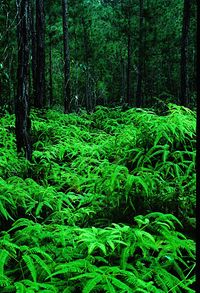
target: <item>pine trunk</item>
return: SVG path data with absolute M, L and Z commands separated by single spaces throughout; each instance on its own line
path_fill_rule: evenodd
M 85 82 L 85 99 L 86 109 L 89 114 L 91 112 L 93 108 L 91 96 L 90 80 L 89 73 L 89 53 L 89 36 L 88 29 L 86 26 L 86 24 L 84 18 L 82 18 L 83 31 L 83 35 L 84 41 L 83 39 L 84 45 L 84 61 L 86 65 L 85 74 L 86 79 Z
M 35 23 L 35 19 L 34 14 L 35 16 L 34 9 L 34 4 L 31 0 L 30 10 L 31 8 L 31 46 L 32 64 L 32 92 L 33 98 L 35 101 L 36 95 L 36 70 L 37 66 L 36 61 L 36 40 Z
M 143 25 L 144 20 L 143 17 L 144 1 L 142 0 L 140 0 L 140 14 L 139 33 L 139 42 L 138 61 L 138 76 L 136 94 L 136 107 L 140 107 L 143 105 L 142 90 L 142 83 L 143 75 L 142 77 L 143 70 L 143 66 L 144 50 L 143 45 L 144 47 L 143 36 L 144 32 Z
M 36 47 L 37 45 L 36 52 L 36 86 L 35 107 L 36 107 L 40 109 L 44 107 L 45 101 L 45 25 L 44 4 L 44 0 L 37 0 L 36 3 Z
M 188 97 L 189 93 L 188 78 L 188 72 L 187 68 L 188 58 L 188 44 L 189 26 L 190 18 L 191 4 L 191 0 L 184 0 L 183 17 L 182 33 L 181 44 L 181 64 L 180 68 L 181 70 L 181 74 L 180 79 L 181 77 L 180 94 L 180 104 L 183 106 L 188 106 Z
M 49 37 L 49 43 L 50 41 L 49 48 L 49 102 L 50 108 L 53 104 L 53 85 L 52 70 L 52 45 L 51 34 Z
M 127 57 L 127 104 L 129 104 L 130 106 L 131 100 L 131 30 L 130 17 L 130 13 L 129 11 L 128 18 L 128 30 L 127 34 L 128 32 L 127 39 L 128 43 L 127 44 L 127 54 L 128 52 Z
M 25 155 L 28 160 L 31 160 L 31 151 L 30 134 L 30 130 L 29 105 L 29 72 L 30 38 L 30 29 L 29 6 L 29 0 L 16 0 L 17 8 L 17 13 L 18 17 L 17 21 L 18 43 L 18 69 L 17 76 L 18 82 L 17 95 L 15 105 L 15 111 L 16 119 L 15 126 L 17 149 L 18 154 L 23 150 L 25 151 Z
M 64 112 L 67 113 L 71 112 L 71 97 L 70 78 L 70 59 L 69 42 L 68 23 L 68 5 L 67 0 L 62 0 L 62 4 L 63 22 L 63 35 L 64 55 Z

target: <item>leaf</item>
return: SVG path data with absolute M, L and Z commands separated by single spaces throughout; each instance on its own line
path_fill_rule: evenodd
M 29 255 L 23 255 L 22 258 L 26 264 L 29 270 L 34 281 L 35 282 L 37 282 L 37 273 L 34 263 L 32 259 Z
M 7 221 L 9 217 L 10 219 L 13 220 L 14 220 L 8 212 L 3 205 L 2 201 L 0 201 L 0 214 L 2 214 L 5 218 Z
M 114 287 L 108 279 L 106 278 L 107 285 L 108 291 L 110 293 L 116 293 L 116 291 Z
M 41 211 L 43 206 L 43 202 L 40 202 L 38 205 L 36 210 L 35 213 L 36 216 L 39 216 L 40 212 Z
M 118 288 L 124 291 L 125 289 L 127 292 L 131 292 L 129 293 L 133 292 L 131 288 L 124 283 L 114 277 L 109 278 L 111 279 L 112 284 L 116 286 Z
M 115 250 L 115 243 L 114 245 L 113 241 L 109 240 L 107 242 L 110 246 L 113 251 Z
M 92 254 L 92 253 L 95 249 L 96 248 L 98 247 L 98 243 L 90 243 L 88 247 L 88 254 Z
M 99 282 L 101 281 L 102 277 L 101 275 L 97 275 L 94 279 L 89 280 L 84 287 L 82 292 L 84 293 L 88 293 L 92 291 Z
M 9 254 L 10 253 L 6 250 L 0 249 L 0 278 L 4 276 L 4 267 L 8 258 Z
M 44 261 L 45 260 L 43 260 L 37 255 L 36 254 L 32 254 L 31 256 L 34 260 L 35 258 L 35 260 L 43 269 L 48 275 L 49 276 L 51 275 L 51 271 L 49 267 Z
M 23 283 L 19 282 L 15 282 L 14 284 L 16 289 L 16 293 L 26 293 L 26 288 Z

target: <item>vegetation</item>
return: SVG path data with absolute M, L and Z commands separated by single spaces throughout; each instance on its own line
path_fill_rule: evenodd
M 97 107 L 95 112 L 89 115 L 82 109 L 79 114 L 72 113 L 67 115 L 55 110 L 42 111 L 36 110 L 31 111 L 32 127 L 33 158 L 31 162 L 17 156 L 15 144 L 15 116 L 7 113 L 0 119 L 0 135 L 2 139 L 0 153 L 0 195 L 1 199 L 0 208 L 1 227 L 0 248 L 0 280 L 1 292 L 126 292 L 194 292 L 195 272 L 195 242 L 188 235 L 187 231 L 194 231 L 195 223 L 195 113 L 187 108 L 169 104 L 167 112 L 160 114 L 156 110 L 134 108 L 123 111 L 121 107 L 115 108 Z
M 196 75 L 195 68 L 197 47 L 195 42 L 197 5 L 195 0 L 137 0 L 2 0 L 0 7 L 0 220 L 0 292 L 33 293 L 37 292 L 50 293 L 136 293 L 169 293 L 195 292 L 195 196 L 196 179 L 195 175 L 196 149 Z
M 197 2 L 193 0 L 177 0 L 173 1 L 153 0 L 144 1 L 126 0 L 76 0 L 72 1 L 48 0 L 29 1 L 31 4 L 30 63 L 31 72 L 29 90 L 31 105 L 42 107 L 43 97 L 38 93 L 40 100 L 35 100 L 36 78 L 41 78 L 39 91 L 46 96 L 45 104 L 64 105 L 64 88 L 68 72 L 63 73 L 64 65 L 69 61 L 68 50 L 63 48 L 63 40 L 68 38 L 63 33 L 63 20 L 64 14 L 62 2 L 68 2 L 68 24 L 69 38 L 68 43 L 70 52 L 71 108 L 84 107 L 93 108 L 97 105 L 121 104 L 126 101 L 128 91 L 132 105 L 136 105 L 136 98 L 141 97 L 145 107 L 150 107 L 155 104 L 155 96 L 166 102 L 179 103 L 181 94 L 185 95 L 185 89 L 188 95 L 187 106 L 193 107 L 196 102 L 196 44 L 196 32 Z M 16 38 L 17 34 L 16 7 L 16 0 L 1 0 L 0 11 L 0 38 L 1 42 L 0 53 L 0 93 L 1 101 L 0 106 L 7 105 L 14 110 L 13 98 L 16 94 L 17 80 L 18 52 Z M 38 20 L 43 14 L 35 4 L 44 2 L 45 19 Z M 46 84 L 44 93 L 44 62 Z M 45 44 L 43 30 L 45 20 Z M 36 69 L 36 60 L 39 65 Z M 42 34 L 39 40 L 38 34 Z M 35 72 L 38 68 L 37 77 Z M 40 59 L 45 58 L 45 62 Z

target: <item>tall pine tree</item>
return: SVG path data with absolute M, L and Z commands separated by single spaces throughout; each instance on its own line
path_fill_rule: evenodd
M 29 74 L 30 40 L 30 29 L 29 0 L 16 0 L 17 8 L 17 21 L 18 43 L 18 69 L 17 76 L 18 82 L 17 95 L 15 103 L 15 110 L 16 118 L 15 127 L 17 148 L 18 154 L 24 149 L 26 158 L 30 161 L 31 157 L 30 129 L 29 106 Z

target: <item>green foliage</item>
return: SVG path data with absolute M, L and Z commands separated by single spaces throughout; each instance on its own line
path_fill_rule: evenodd
M 195 114 L 186 108 L 169 104 L 169 112 L 163 117 L 150 110 L 130 109 L 124 112 L 119 108 L 113 109 L 99 106 L 91 116 L 85 113 L 64 115 L 57 111 L 48 110 L 46 114 L 36 111 L 32 112 L 33 161 L 29 163 L 18 157 L 15 150 L 14 125 L 13 116 L 7 114 L 0 119 L 0 130 L 2 137 L 0 180 L 0 218 L 2 231 L 0 235 L 0 292 L 7 292 L 153 292 L 194 292 L 195 243 L 184 235 L 186 229 L 193 229 L 195 225 Z
M 69 37 L 71 78 L 72 98 L 79 97 L 79 105 L 85 105 L 85 85 L 87 84 L 93 98 L 97 104 L 109 105 L 114 103 L 118 104 L 125 99 L 126 93 L 127 47 L 128 25 L 127 12 L 130 11 L 131 21 L 131 77 L 132 101 L 134 101 L 137 82 L 138 52 L 140 48 L 139 27 L 139 2 L 131 0 L 122 1 L 116 0 L 89 0 L 77 0 L 73 3 L 69 3 Z M 182 30 L 183 0 L 170 1 L 150 0 L 144 3 L 144 12 L 145 36 L 143 53 L 145 69 L 142 70 L 143 82 L 142 90 L 145 98 L 146 105 L 153 104 L 155 95 L 165 102 L 177 102 L 180 86 L 180 43 Z M 0 57 L 1 103 L 0 108 L 4 108 L 8 103 L 14 110 L 13 99 L 16 94 L 17 87 L 16 78 L 17 67 L 16 16 L 16 0 L 2 0 L 0 8 L 0 38 L 1 42 Z M 62 6 L 60 1 L 47 0 L 45 7 L 46 37 L 46 85 L 47 97 L 49 97 L 50 49 L 52 54 L 53 90 L 53 104 L 59 107 L 63 104 L 63 70 L 62 57 L 63 47 L 62 15 Z M 196 61 L 196 18 L 197 4 L 192 0 L 188 41 L 188 58 L 187 63 L 189 80 L 190 104 L 194 106 L 196 97 L 195 72 L 194 65 Z M 86 38 L 88 43 L 88 60 L 86 61 L 85 42 Z M 31 81 L 30 87 L 31 97 L 33 92 Z M 83 26 L 83 18 L 85 23 L 85 32 Z

